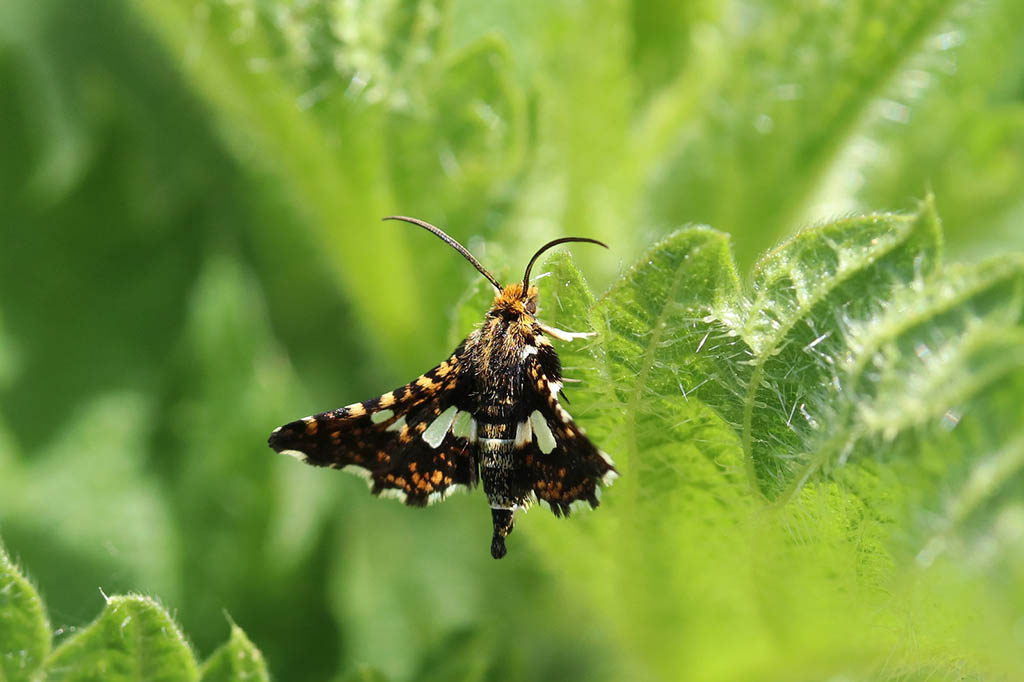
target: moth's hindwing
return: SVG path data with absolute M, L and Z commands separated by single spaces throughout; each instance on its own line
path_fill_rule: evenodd
M 465 387 L 464 343 L 444 362 L 407 385 L 373 399 L 297 420 L 276 429 L 269 438 L 269 445 L 278 452 L 290 454 L 312 465 L 348 470 L 365 477 L 374 495 L 395 496 L 410 506 L 422 506 L 443 498 L 457 486 L 473 487 L 478 479 L 477 463 L 468 439 L 454 434 L 452 428 L 457 412 L 470 409 L 468 391 Z
M 592 507 L 598 507 L 598 485 L 609 485 L 618 475 L 611 458 L 595 446 L 583 433 L 559 401 L 558 396 L 562 385 L 557 356 L 545 339 L 538 344 L 538 353 L 531 355 L 526 364 L 526 392 L 532 395 L 535 410 L 540 414 L 553 440 L 553 447 L 546 448 L 539 442 L 537 430 L 533 429 L 532 442 L 527 444 L 524 460 L 536 497 L 547 503 L 556 516 L 568 515 L 572 502 L 585 501 Z

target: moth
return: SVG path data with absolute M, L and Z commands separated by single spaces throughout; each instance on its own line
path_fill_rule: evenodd
M 271 448 L 312 465 L 350 471 L 366 478 L 374 495 L 396 497 L 408 505 L 420 507 L 443 499 L 460 487 L 471 489 L 481 480 L 491 509 L 493 529 L 490 554 L 497 560 L 506 555 L 505 539 L 513 529 L 517 510 L 527 510 L 537 499 L 547 504 L 556 516 L 568 516 L 573 503 L 579 501 L 598 507 L 599 486 L 610 484 L 618 474 L 611 459 L 588 439 L 560 403 L 563 381 L 560 359 L 548 337 L 567 342 L 592 335 L 562 331 L 538 321 L 538 289 L 530 284 L 530 272 L 538 257 L 552 247 L 569 242 L 588 242 L 608 247 L 595 239 L 576 237 L 557 238 L 541 247 L 529 261 L 522 280 L 503 287 L 463 246 L 440 229 L 416 218 L 394 215 L 384 219 L 404 221 L 431 231 L 466 258 L 498 291 L 482 323 L 443 362 L 410 383 L 375 398 L 293 421 L 274 430 L 268 439 Z

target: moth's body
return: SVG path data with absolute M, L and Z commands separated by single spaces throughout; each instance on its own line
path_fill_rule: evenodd
M 457 486 L 474 487 L 481 478 L 490 505 L 494 531 L 490 553 L 497 559 L 505 555 L 505 536 L 512 530 L 516 510 L 528 508 L 537 497 L 548 503 L 556 515 L 568 514 L 572 502 L 583 501 L 597 507 L 597 486 L 608 483 L 617 475 L 611 460 L 586 438 L 557 400 L 563 384 L 560 361 L 546 334 L 568 341 L 583 336 L 547 327 L 536 320 L 537 288 L 528 285 L 529 266 L 524 281 L 501 287 L 482 325 L 465 339 L 447 360 L 407 385 L 379 397 L 295 421 L 276 429 L 268 440 L 272 448 L 315 465 L 351 470 L 367 478 L 375 495 L 392 495 L 415 507 L 442 499 Z M 458 427 L 462 413 L 468 414 L 468 428 L 461 434 Z M 546 448 L 538 440 L 538 432 L 549 441 Z M 494 279 L 473 261 L 496 286 Z
M 530 286 L 524 303 L 521 284 L 516 283 L 507 287 L 498 295 L 481 328 L 467 338 L 465 350 L 472 369 L 473 385 L 471 392 L 475 407 L 469 441 L 475 446 L 484 490 L 490 504 L 497 539 L 511 532 L 515 510 L 529 507 L 533 499 L 533 490 L 529 479 L 526 446 L 532 442 L 531 401 L 523 399 L 533 364 L 539 365 L 548 383 L 531 387 L 557 396 L 562 387 L 560 361 L 530 310 L 536 311 L 537 288 Z

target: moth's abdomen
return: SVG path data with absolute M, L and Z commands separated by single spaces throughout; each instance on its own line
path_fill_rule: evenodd
M 527 479 L 521 450 L 514 447 L 514 441 L 482 439 L 478 443 L 478 450 L 484 489 L 492 508 L 512 509 L 529 506 L 531 486 Z
M 505 553 L 505 537 L 512 531 L 515 509 L 527 508 L 532 500 L 532 484 L 525 464 L 523 448 L 532 438 L 528 421 L 492 423 L 475 421 L 475 444 L 480 465 L 480 475 L 491 510 L 494 529 L 491 551 L 493 558 L 501 558 Z M 486 417 L 481 412 L 477 416 Z

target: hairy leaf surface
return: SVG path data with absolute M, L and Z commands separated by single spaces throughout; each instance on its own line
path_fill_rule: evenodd
M 542 516 L 535 537 L 556 564 L 577 553 L 603 557 L 573 576 L 576 587 L 615 595 L 596 607 L 608 611 L 618 636 L 643 651 L 653 670 L 676 678 L 713 679 L 725 673 L 694 652 L 734 641 L 730 671 L 770 665 L 775 636 L 835 655 L 835 669 L 884 679 L 879 654 L 890 650 L 903 667 L 953 673 L 946 657 L 984 650 L 971 666 L 990 660 L 1020 670 L 1006 638 L 985 639 L 965 624 L 950 639 L 941 602 L 918 602 L 914 591 L 957 589 L 986 613 L 1000 613 L 997 587 L 1020 577 L 1024 460 L 1020 398 L 1024 384 L 1024 259 L 1007 256 L 976 265 L 942 265 L 940 226 L 930 199 L 914 214 L 882 214 L 846 219 L 808 229 L 762 257 L 746 286 L 738 280 L 726 236 L 706 228 L 685 228 L 652 247 L 597 303 L 568 256 L 556 255 L 545 266 L 552 276 L 541 281 L 542 318 L 554 318 L 559 327 L 599 332 L 593 341 L 559 346 L 568 376 L 583 379 L 581 390 L 567 384 L 576 418 L 615 459 L 624 476 L 605 492 L 603 508 L 579 521 L 586 531 Z M 913 613 L 912 631 L 923 645 L 909 648 L 898 620 Z M 718 622 L 690 623 L 684 614 L 719 613 Z M 661 623 L 654 638 L 642 623 Z
M 201 682 L 269 682 L 270 678 L 261 653 L 238 626 L 232 623 L 230 639 L 216 650 L 203 664 L 201 670 Z
M 0 544 L 0 679 L 4 682 L 29 682 L 50 650 L 50 627 L 39 595 L 30 583 L 20 572 Z
M 165 610 L 151 598 L 137 596 L 116 596 L 110 598 L 102 614 L 90 625 L 59 646 L 46 662 L 46 679 L 71 682 L 90 680 L 110 682 L 182 682 L 198 680 L 198 669 L 191 651 L 182 634 Z

